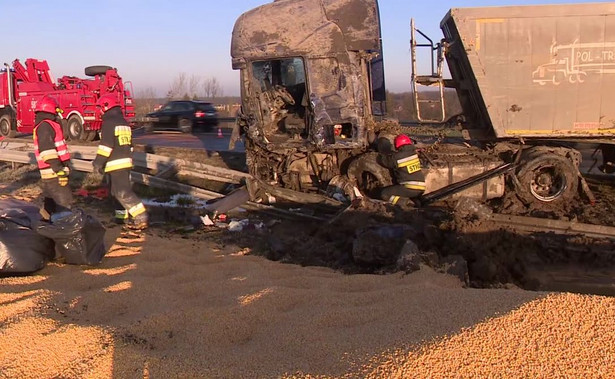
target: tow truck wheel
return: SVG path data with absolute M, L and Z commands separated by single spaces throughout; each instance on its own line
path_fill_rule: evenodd
M 97 136 L 97 131 L 95 130 L 92 130 L 84 132 L 84 140 L 89 142 L 95 140 Z
M 522 200 L 531 205 L 545 205 L 558 206 L 563 204 L 572 200 L 577 193 L 578 187 L 578 182 L 577 169 L 569 159 L 563 156 L 552 153 L 543 153 L 530 156 L 517 173 L 520 184 L 517 194 Z
M 10 138 L 14 138 L 16 135 L 16 130 L 13 129 L 11 125 L 11 119 L 9 115 L 3 115 L 0 119 L 0 136 Z
M 81 120 L 78 116 L 71 116 L 68 120 L 67 126 L 69 139 L 76 141 L 84 139 L 84 129 Z
M 114 69 L 110 66 L 102 65 L 96 65 L 94 66 L 89 66 L 85 68 L 85 75 L 90 76 L 103 75 L 105 74 L 107 70 Z
M 64 119 L 61 120 L 61 125 L 63 133 L 64 136 L 67 141 L 69 139 L 68 134 L 69 136 L 68 129 L 68 120 Z

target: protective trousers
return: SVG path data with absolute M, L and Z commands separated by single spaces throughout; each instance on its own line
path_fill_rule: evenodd
M 115 217 L 119 220 L 126 220 L 130 217 L 137 219 L 146 218 L 146 209 L 138 196 L 133 192 L 130 180 L 130 169 L 122 169 L 113 171 L 107 173 L 109 177 L 111 194 L 115 200 L 116 204 L 121 205 L 122 209 L 116 208 Z
M 422 195 L 424 191 L 422 190 L 410 189 L 403 185 L 392 185 L 387 187 L 382 188 L 380 195 L 381 195 L 381 199 L 389 202 L 394 205 L 397 204 L 401 197 L 411 199 L 418 197 Z
M 43 209 L 50 215 L 54 213 L 70 210 L 73 202 L 73 197 L 69 184 L 61 185 L 58 177 L 54 178 L 44 179 L 41 182 L 42 194 L 44 201 Z

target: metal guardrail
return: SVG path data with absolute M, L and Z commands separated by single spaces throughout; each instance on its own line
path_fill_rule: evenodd
M 241 179 L 251 177 L 247 173 L 229 169 L 152 154 L 136 152 L 133 157 L 135 166 L 150 169 L 157 169 L 160 173 L 164 168 L 174 167 L 180 172 L 192 176 L 203 177 L 214 180 L 231 183 L 239 183 Z M 204 200 L 221 199 L 226 195 L 220 193 L 147 174 L 131 170 L 131 181 L 157 188 L 185 193 Z M 36 165 L 36 159 L 33 150 L 32 144 L 16 142 L 9 142 L 0 147 L 0 161 L 20 163 Z M 87 172 L 93 172 L 92 160 L 96 154 L 96 147 L 90 146 L 77 146 L 71 145 L 69 149 L 71 153 L 71 168 L 76 171 Z M 244 209 L 268 213 L 278 217 L 308 219 L 322 222 L 325 218 L 293 211 L 269 205 L 255 203 L 248 201 L 240 206 Z M 28 148 L 28 151 L 11 150 L 17 148 Z
M 492 214 L 489 220 L 497 224 L 521 231 L 533 233 L 542 232 L 552 232 L 557 234 L 576 235 L 583 235 L 594 238 L 600 238 L 615 239 L 615 227 L 556 220 L 542 219 L 523 216 Z M 213 179 L 230 182 L 250 176 L 245 173 L 204 164 L 186 161 L 158 155 L 143 153 L 135 153 L 135 162 L 139 167 L 160 169 L 172 165 L 176 165 L 183 170 L 187 168 L 196 171 L 203 170 L 202 175 L 208 175 Z M 154 187 L 186 193 L 207 200 L 221 198 L 225 195 L 216 192 L 185 184 L 176 182 L 152 175 L 131 171 L 131 177 L 133 181 Z M 36 165 L 36 160 L 31 148 L 27 151 L 20 151 L 12 149 L 28 147 L 32 144 L 22 143 L 8 143 L 0 147 L 0 161 L 22 163 Z M 71 164 L 74 170 L 85 172 L 93 172 L 91 159 L 95 156 L 96 147 L 88 146 L 69 146 L 72 155 Z M 298 213 L 268 205 L 249 202 L 241 206 L 246 209 L 262 211 L 283 217 L 300 218 L 308 218 L 314 220 L 324 220 L 320 217 Z
M 139 152 L 133 153 L 133 166 L 160 171 L 171 167 L 176 169 L 176 171 L 185 173 L 196 177 L 233 183 L 240 183 L 243 179 L 251 177 L 248 173 L 210 165 L 154 154 Z M 32 143 L 16 142 L 10 142 L 0 147 L 0 160 L 22 163 L 36 164 Z M 74 169 L 91 172 L 80 162 L 93 160 L 96 156 L 97 146 L 69 145 L 69 150 L 72 158 L 70 163 L 79 165 Z M 27 149 L 24 151 L 19 151 L 14 149 Z
M 497 224 L 522 231 L 534 233 L 552 233 L 566 235 L 582 235 L 593 238 L 605 238 L 615 240 L 615 227 L 601 225 L 597 225 L 549 219 L 510 215 L 498 214 L 492 214 L 488 220 Z

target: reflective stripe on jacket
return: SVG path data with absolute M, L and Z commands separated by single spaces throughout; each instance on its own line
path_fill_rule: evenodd
M 425 179 L 420 160 L 414 145 L 404 145 L 397 151 L 390 154 L 385 154 L 381 155 L 381 161 L 384 166 L 393 170 L 393 174 L 397 183 L 405 186 L 410 189 L 425 190 Z
M 33 132 L 34 150 L 38 166 L 42 177 L 45 172 L 47 178 L 56 177 L 55 173 L 49 168 L 51 167 L 47 161 L 51 159 L 58 159 L 63 163 L 70 160 L 70 155 L 63 133 L 61 125 L 53 120 L 45 119 L 45 120 L 36 125 Z M 39 152 L 39 141 L 37 136 L 38 128 L 45 123 L 51 126 L 54 132 L 54 148 L 49 148 Z M 52 174 L 48 174 L 50 169 Z
M 418 190 L 422 190 L 423 192 L 426 188 L 425 182 L 423 181 L 408 181 L 404 182 L 401 182 L 400 184 L 409 189 Z
M 102 117 L 103 121 L 101 129 L 101 141 L 98 147 L 97 154 L 97 160 L 104 162 L 104 172 L 110 172 L 123 169 L 132 169 L 133 164 L 132 159 L 132 131 L 128 123 L 124 118 L 120 106 L 108 110 Z

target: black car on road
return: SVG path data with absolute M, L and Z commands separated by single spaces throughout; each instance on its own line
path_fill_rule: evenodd
M 170 101 L 158 110 L 146 115 L 147 121 L 145 124 L 145 131 L 150 132 L 156 129 L 167 130 L 178 130 L 184 133 L 190 133 L 195 128 L 200 127 L 204 129 L 208 129 L 218 124 L 218 114 L 212 103 L 199 101 L 180 100 L 178 101 Z

